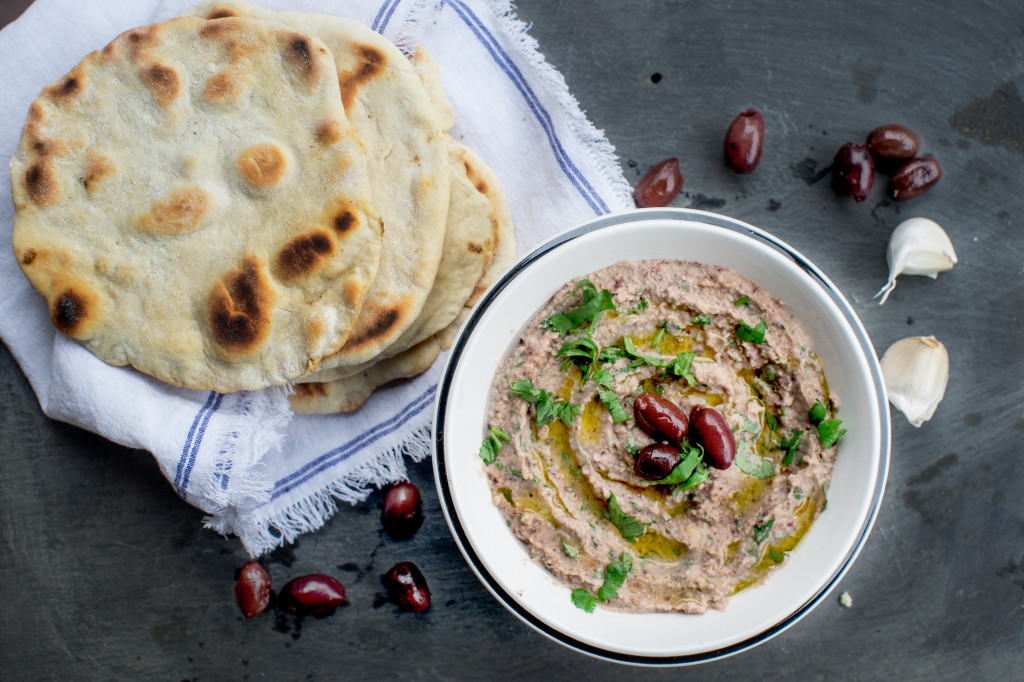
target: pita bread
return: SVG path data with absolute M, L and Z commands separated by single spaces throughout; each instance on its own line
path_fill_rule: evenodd
M 337 17 L 290 12 L 274 12 L 235 0 L 200 3 L 185 14 L 221 21 L 227 15 L 279 22 L 324 41 L 335 58 L 345 110 L 366 150 L 373 202 L 383 219 L 384 233 L 381 262 L 352 335 L 339 351 L 324 359 L 320 366 L 325 368 L 358 364 L 376 357 L 400 337 L 421 312 L 439 267 L 450 193 L 450 176 L 444 132 L 414 67 L 394 45 L 361 23 Z
M 381 223 L 371 203 L 364 150 L 345 117 L 335 63 L 324 43 L 287 27 L 238 19 L 211 22 L 185 18 L 127 31 L 102 50 L 89 55 L 64 78 L 49 87 L 33 102 L 10 170 L 16 211 L 13 234 L 14 252 L 29 281 L 47 300 L 54 324 L 109 364 L 131 365 L 165 382 L 202 390 L 231 391 L 284 383 L 306 372 L 348 339 L 380 260 Z
M 330 381 L 323 380 L 296 384 L 296 391 L 290 398 L 291 408 L 298 413 L 326 414 L 353 411 L 359 408 L 376 388 L 396 379 L 414 376 L 428 369 L 442 350 L 449 349 L 477 300 L 516 260 L 517 249 L 511 215 L 503 192 L 493 171 L 468 147 L 464 157 L 469 159 L 468 174 L 476 179 L 475 188 L 487 198 L 497 219 L 497 243 L 494 257 L 488 265 L 469 300 L 448 325 L 433 336 L 401 353 L 364 368 L 357 375 Z
M 442 258 L 434 284 L 421 313 L 400 339 L 374 359 L 358 365 L 319 369 L 297 381 L 302 382 L 326 382 L 357 375 L 384 359 L 395 356 L 429 338 L 450 324 L 472 295 L 495 253 L 498 227 L 492 206 L 486 195 L 477 190 L 470 178 L 471 166 L 467 160 L 468 148 L 452 140 L 449 144 L 452 169 L 452 192 Z

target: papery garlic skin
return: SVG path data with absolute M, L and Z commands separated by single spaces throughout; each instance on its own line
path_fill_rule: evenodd
M 901 274 L 925 275 L 935 279 L 938 272 L 950 270 L 957 262 L 957 257 L 953 246 L 946 232 L 936 223 L 930 219 L 917 217 L 905 220 L 896 227 L 890 238 L 887 249 L 887 259 L 890 269 L 888 282 L 874 297 L 882 296 L 880 305 L 884 303 L 895 286 L 897 276 Z
M 889 401 L 906 416 L 911 425 L 919 427 L 932 417 L 945 392 L 949 375 L 949 360 L 947 351 L 943 344 L 931 336 L 906 337 L 892 345 L 884 354 L 880 363 Z

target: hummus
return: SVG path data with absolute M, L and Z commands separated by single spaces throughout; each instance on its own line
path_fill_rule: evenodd
M 570 587 L 575 605 L 635 612 L 674 611 L 692 613 L 724 608 L 730 595 L 763 580 L 783 562 L 825 506 L 827 486 L 836 453 L 839 421 L 831 418 L 837 406 L 806 333 L 782 301 L 729 268 L 669 260 L 623 261 L 566 285 L 532 319 L 500 365 L 490 394 L 488 435 L 481 450 L 494 501 L 532 557 Z M 667 483 L 642 479 L 634 470 L 635 452 L 656 441 L 635 424 L 632 401 L 645 390 L 659 393 L 689 414 L 696 404 L 713 407 L 726 418 L 738 444 L 735 462 L 725 471 L 700 465 L 685 483 Z

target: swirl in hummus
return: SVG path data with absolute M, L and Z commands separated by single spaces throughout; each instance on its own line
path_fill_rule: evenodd
M 481 453 L 495 502 L 532 557 L 573 589 L 572 602 L 588 611 L 596 606 L 630 612 L 676 611 L 691 613 L 724 608 L 730 595 L 765 579 L 797 544 L 826 504 L 826 493 L 841 431 L 833 416 L 838 405 L 804 329 L 781 300 L 729 268 L 671 260 L 624 261 L 567 284 L 532 319 L 500 365 L 491 389 L 486 438 Z M 684 481 L 668 483 L 643 479 L 634 470 L 635 453 L 656 441 L 635 423 L 632 401 L 642 392 L 657 392 L 689 414 L 696 404 L 714 408 L 726 419 L 736 439 L 736 461 L 724 471 L 698 464 Z

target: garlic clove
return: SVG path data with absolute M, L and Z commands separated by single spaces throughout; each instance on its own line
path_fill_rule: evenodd
M 881 368 L 889 401 L 906 416 L 911 425 L 918 427 L 931 418 L 944 395 L 949 375 L 949 359 L 945 346 L 932 336 L 905 338 L 890 346 L 881 359 Z
M 938 272 L 950 270 L 957 262 L 957 256 L 948 235 L 938 224 L 928 218 L 911 218 L 900 223 L 891 234 L 887 249 L 887 261 L 890 267 L 888 282 L 874 297 L 882 296 L 880 305 L 884 303 L 895 286 L 897 276 L 901 274 L 925 275 L 935 279 Z

